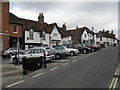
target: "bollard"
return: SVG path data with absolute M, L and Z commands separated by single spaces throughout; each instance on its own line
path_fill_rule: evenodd
M 19 61 L 17 57 L 17 54 L 15 54 L 14 62 L 15 66 L 19 64 Z
M 22 62 L 23 74 L 23 75 L 27 75 L 27 66 L 26 61 L 26 57 L 23 57 Z
M 44 52 L 44 68 L 47 68 L 46 61 L 46 54 Z

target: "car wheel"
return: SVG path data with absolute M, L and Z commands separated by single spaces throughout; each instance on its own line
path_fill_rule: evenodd
M 10 58 L 14 55 L 11 53 L 7 56 Z
M 70 56 L 75 56 L 75 54 L 72 50 L 70 53 Z
M 83 50 L 83 53 L 86 54 L 87 52 L 87 50 Z
M 61 55 L 60 54 L 56 54 L 55 57 L 56 59 L 60 59 L 61 57 Z
M 95 49 L 93 48 L 90 50 L 95 51 Z

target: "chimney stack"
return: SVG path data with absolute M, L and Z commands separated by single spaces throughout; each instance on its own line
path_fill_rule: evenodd
M 111 32 L 113 35 L 113 30 Z
M 77 25 L 76 28 L 77 29 L 79 29 Z
M 44 17 L 43 13 L 40 13 L 38 17 L 38 21 L 41 23 L 44 23 Z
M 103 30 L 103 34 L 105 32 L 104 28 Z
M 65 22 L 62 26 L 65 31 L 66 29 L 66 24 Z

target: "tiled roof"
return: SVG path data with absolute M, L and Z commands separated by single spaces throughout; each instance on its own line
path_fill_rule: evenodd
M 98 38 L 99 37 L 104 37 L 109 38 L 116 39 L 115 34 L 111 33 L 109 33 L 109 31 L 104 32 L 106 31 L 100 31 L 96 34 Z
M 20 18 L 11 13 L 9 13 L 9 19 L 10 23 L 12 23 L 21 24 L 25 26 L 25 30 L 26 30 L 30 31 L 28 30 L 33 29 L 35 31 L 39 31 L 37 32 L 42 31 L 40 32 L 45 31 L 47 33 L 51 33 L 54 27 L 56 26 L 59 32 L 61 33 L 56 23 L 49 24 L 45 23 L 40 23 L 37 21 L 30 20 L 26 19 Z

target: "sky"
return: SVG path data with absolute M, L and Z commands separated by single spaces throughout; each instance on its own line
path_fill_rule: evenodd
M 57 23 L 59 27 L 63 27 L 62 26 L 65 22 L 67 26 L 67 29 L 75 29 L 77 25 L 79 28 L 85 26 L 91 29 L 93 27 L 94 27 L 94 31 L 97 32 L 104 29 L 107 30 L 113 30 L 116 35 L 117 35 L 116 37 L 118 37 L 118 7 L 118 2 L 10 2 L 10 12 L 11 12 L 17 16 L 21 18 L 23 18 L 38 21 L 38 16 L 40 12 L 44 13 L 44 21 L 48 23 L 48 24 L 53 23 Z M 120 40 L 120 37 L 119 38 Z

